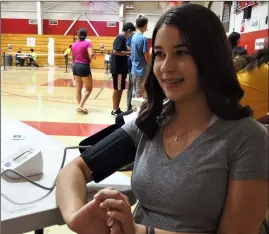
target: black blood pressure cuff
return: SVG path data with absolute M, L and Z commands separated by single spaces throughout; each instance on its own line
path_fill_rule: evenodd
M 120 128 L 115 124 L 113 124 L 94 134 L 95 135 L 90 136 L 83 140 L 79 143 L 79 146 L 92 146 L 94 145 L 118 129 Z M 86 150 L 85 148 L 81 148 L 79 149 L 81 154 Z
M 123 167 L 133 162 L 135 158 L 136 151 L 136 147 L 131 137 L 122 129 L 120 128 L 115 130 L 110 134 L 104 138 L 92 145 L 92 147 L 87 150 L 83 152 L 81 156 L 90 169 L 91 169 L 92 173 L 93 180 L 97 183 L 108 177 Z

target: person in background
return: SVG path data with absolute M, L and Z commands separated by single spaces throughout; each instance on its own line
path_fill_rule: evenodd
M 238 46 L 238 45 L 240 42 L 240 34 L 237 32 L 233 32 L 229 35 L 228 39 L 232 49 L 232 53 L 234 58 L 238 56 L 246 55 L 247 54 L 247 50 L 245 48 L 241 47 Z
M 132 106 L 131 102 L 133 94 L 133 84 L 131 70 L 132 72 L 132 63 L 131 56 L 132 55 L 128 56 L 128 71 L 129 77 L 128 82 L 127 99 L 127 111 L 128 111 L 132 110 Z M 135 34 L 131 34 L 133 35 L 129 38 L 128 38 L 126 43 L 127 45 L 128 50 L 131 51 L 131 44 L 132 36 Z
M 69 55 L 67 56 L 71 55 L 71 51 L 72 45 L 70 45 L 69 48 L 67 48 L 64 52 L 64 56 Z
M 133 97 L 142 97 L 142 96 L 144 92 L 144 85 L 147 68 L 148 60 L 149 60 L 148 51 L 148 39 L 143 35 L 147 30 L 148 22 L 148 18 L 144 15 L 141 14 L 137 16 L 136 21 L 136 27 L 137 29 L 135 34 L 133 35 L 131 43 L 131 52 L 132 70 L 131 75 L 132 73 L 133 87 Z
M 269 58 L 269 54 L 268 43 L 263 50 L 260 50 L 251 55 L 245 56 L 241 56 L 235 60 L 235 65 L 237 72 L 237 76 L 240 83 L 244 91 L 244 95 L 241 101 L 241 105 L 249 105 L 253 109 L 254 113 L 253 117 L 258 120 L 266 116 L 269 111 L 268 106 L 268 84 Z
M 130 50 L 129 52 L 126 43 L 126 39 L 127 39 L 132 36 L 132 35 L 135 30 L 135 28 L 133 24 L 129 22 L 128 22 L 123 25 L 122 31 L 115 39 L 113 43 L 113 52 L 111 58 L 111 66 L 110 71 L 112 75 L 113 81 L 113 86 L 114 88 L 112 97 L 113 105 L 113 109 L 111 112 L 111 116 L 116 116 L 122 112 L 120 108 L 120 103 L 123 91 L 125 89 L 127 74 L 128 76 L 128 57 L 130 54 Z
M 24 66 L 25 59 L 20 57 L 19 58 L 19 54 L 23 53 L 22 52 L 22 50 L 20 47 L 15 56 L 16 66 L 18 65 L 23 66 Z
M 111 66 L 111 58 L 112 60 L 111 56 L 112 58 L 112 53 L 110 52 L 108 52 L 109 58 L 109 63 Z
M 111 57 L 111 53 L 109 51 L 105 56 L 105 70 L 106 70 L 105 74 L 109 74 L 109 69 Z
M 65 63 L 67 67 L 69 63 L 69 56 L 71 56 L 71 49 L 72 45 L 70 45 L 69 48 L 68 48 L 64 51 Z M 72 66 L 72 62 L 70 63 Z M 72 57 L 71 60 L 72 61 Z
M 79 38 L 71 47 L 73 63 L 73 75 L 75 80 L 76 86 L 76 97 L 78 106 L 76 110 L 78 112 L 82 114 L 88 114 L 88 110 L 84 107 L 84 105 L 86 101 L 89 97 L 92 91 L 92 75 L 90 66 L 91 60 L 92 60 L 94 55 L 93 52 L 93 48 L 91 42 L 85 40 L 87 37 L 87 33 L 86 29 L 82 28 L 78 30 L 78 38 Z M 82 92 L 83 84 L 85 89 L 85 90 L 82 97 Z
M 30 65 L 35 67 L 39 67 L 38 62 L 37 61 L 38 57 L 34 51 L 34 49 L 30 49 L 31 53 L 30 55 L 29 62 Z
M 105 64 L 109 64 L 110 58 L 110 52 L 108 52 L 105 56 Z
M 132 190 L 140 204 L 133 219 L 130 205 L 125 195 L 114 189 L 105 189 L 97 193 L 92 201 L 87 203 L 87 184 L 95 178 L 94 174 L 103 171 L 107 165 L 112 165 L 114 161 L 104 162 L 104 169 L 100 164 L 94 168 L 91 165 L 92 154 L 87 152 L 76 158 L 62 169 L 57 179 L 56 194 L 57 204 L 65 222 L 72 231 L 80 233 L 108 234 L 112 233 L 139 234 L 153 233 L 160 234 L 213 233 L 224 234 L 259 234 L 268 206 L 268 132 L 261 124 L 253 119 L 251 108 L 239 104 L 244 94 L 237 78 L 231 51 L 222 23 L 216 14 L 206 7 L 191 3 L 187 3 L 170 9 L 160 17 L 153 31 L 152 40 L 152 64 L 145 82 L 146 100 L 142 106 L 137 119 L 122 126 L 123 136 L 128 133 L 131 143 L 137 146 L 132 177 Z M 126 156 L 127 152 L 114 157 L 115 163 Z M 103 156 L 100 149 L 99 158 Z

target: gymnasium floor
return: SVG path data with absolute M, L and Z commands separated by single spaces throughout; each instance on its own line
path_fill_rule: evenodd
M 77 145 L 84 138 L 101 130 L 110 124 L 114 124 L 115 118 L 110 115 L 112 103 L 112 83 L 111 79 L 106 87 L 102 88 L 110 78 L 110 75 L 106 75 L 104 70 L 93 70 L 93 91 L 85 106 L 89 110 L 89 115 L 83 115 L 76 112 L 75 88 L 73 84 L 71 70 L 66 74 L 64 69 L 56 68 L 39 68 L 35 69 L 16 67 L 8 67 L 6 71 L 1 71 L 1 114 L 23 122 L 39 130 L 52 137 L 56 140 L 64 143 L 69 146 Z M 54 234 L 66 234 L 73 233 L 65 226 L 54 226 L 45 229 L 45 233 Z M 121 109 L 126 111 L 126 90 L 121 101 Z M 125 172 L 126 175 L 130 176 L 130 172 Z

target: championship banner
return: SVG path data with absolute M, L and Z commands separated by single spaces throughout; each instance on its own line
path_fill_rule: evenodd
M 237 8 L 238 10 L 242 10 L 248 7 L 253 6 L 259 3 L 259 1 L 237 1 Z

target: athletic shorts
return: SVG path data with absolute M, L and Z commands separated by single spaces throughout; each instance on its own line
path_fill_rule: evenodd
M 73 68 L 73 75 L 81 77 L 87 77 L 91 75 L 91 71 L 90 66 L 91 65 L 87 64 L 74 63 Z
M 127 72 L 126 74 L 112 74 L 113 82 L 113 86 L 114 90 L 124 90 L 125 88 L 126 80 L 127 76 Z

